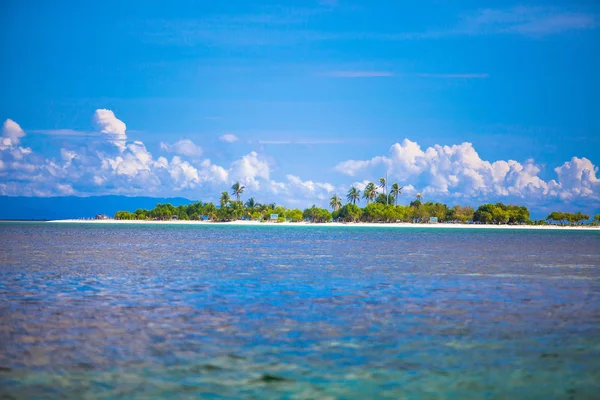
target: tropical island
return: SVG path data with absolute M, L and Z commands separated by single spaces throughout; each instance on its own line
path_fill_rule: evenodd
M 435 223 L 513 225 L 596 226 L 600 225 L 600 213 L 591 219 L 589 215 L 581 212 L 552 212 L 544 219 L 532 221 L 528 207 L 500 203 L 480 205 L 476 210 L 474 207 L 457 205 L 451 206 L 438 202 L 424 201 L 422 194 L 417 194 L 409 205 L 397 205 L 398 198 L 402 193 L 403 188 L 397 183 L 392 184 L 388 194 L 386 178 L 381 178 L 378 185 L 369 182 L 363 191 L 351 186 L 346 195 L 346 204 L 342 204 L 342 199 L 335 193 L 331 198 L 329 204 L 331 210 L 314 206 L 303 210 L 296 208 L 288 208 L 272 203 L 259 203 L 252 197 L 243 202 L 241 197 L 246 188 L 237 181 L 231 188 L 231 194 L 226 191 L 221 193 L 219 204 L 197 202 L 187 205 L 174 206 L 170 204 L 160 204 L 150 210 L 140 208 L 132 212 L 119 210 L 114 216 L 114 220 L 131 221 L 202 221 L 219 222 L 246 221 L 283 223 L 288 222 L 296 223 L 300 222 L 321 223 L 339 222 L 348 223 L 410 223 L 414 224 Z M 362 197 L 366 203 L 365 207 L 358 207 Z

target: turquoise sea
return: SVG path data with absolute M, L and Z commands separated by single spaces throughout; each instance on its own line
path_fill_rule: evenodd
M 600 399 L 600 231 L 543 231 L 392 228 L 148 225 L 0 223 L 0 399 L 174 398 L 327 399 Z

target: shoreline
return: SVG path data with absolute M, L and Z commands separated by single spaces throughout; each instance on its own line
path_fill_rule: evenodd
M 243 220 L 224 222 L 200 221 L 187 221 L 171 220 L 165 221 L 155 220 L 116 220 L 112 219 L 106 220 L 91 220 L 68 219 L 62 220 L 39 221 L 46 223 L 77 224 L 119 224 L 142 225 L 193 225 L 216 226 L 272 226 L 295 227 L 344 227 L 387 228 L 410 228 L 439 229 L 443 228 L 456 229 L 492 229 L 527 230 L 565 230 L 588 231 L 600 231 L 600 227 L 596 226 L 567 226 L 545 225 L 498 225 L 447 223 L 428 224 L 408 223 L 343 223 L 339 222 L 321 223 L 297 222 L 286 222 L 280 223 L 252 221 L 241 221 Z

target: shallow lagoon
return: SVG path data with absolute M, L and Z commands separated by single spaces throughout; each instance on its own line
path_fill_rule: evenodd
M 0 395 L 15 398 L 133 398 L 138 397 L 277 398 L 426 398 L 487 399 L 516 398 L 593 399 L 600 393 L 600 232 L 437 229 L 227 226 L 211 225 L 131 225 L 0 223 Z

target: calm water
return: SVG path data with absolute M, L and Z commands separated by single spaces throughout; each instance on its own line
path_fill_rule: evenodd
M 597 399 L 600 395 L 600 232 L 580 232 L 363 228 L 13 224 L 0 224 L 0 398 L 157 398 L 162 397 L 344 399 L 390 398 L 395 399 Z

